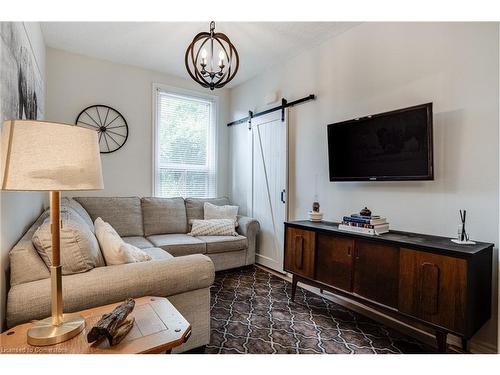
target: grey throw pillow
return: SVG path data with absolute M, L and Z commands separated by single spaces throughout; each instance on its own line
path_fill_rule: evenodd
M 94 224 L 90 216 L 87 211 L 83 208 L 83 206 L 75 200 L 71 198 L 66 197 L 62 197 L 64 198 L 61 198 L 61 210 L 63 210 L 63 208 L 67 207 L 74 210 L 85 222 L 89 227 L 94 234 L 95 232 Z
M 60 235 L 60 248 L 61 256 L 62 274 L 66 275 L 84 272 L 88 271 L 98 266 L 104 265 L 104 261 L 96 238 L 87 224 L 80 216 L 71 210 L 66 210 L 61 213 L 62 225 Z M 50 220 L 48 217 L 39 228 L 33 233 L 32 241 L 36 249 L 45 263 L 49 268 L 52 264 L 52 246 L 50 226 Z

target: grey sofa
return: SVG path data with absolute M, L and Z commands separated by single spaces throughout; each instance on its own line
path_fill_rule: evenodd
M 176 353 L 208 344 L 210 337 L 210 295 L 209 288 L 214 279 L 214 271 L 254 264 L 256 238 L 259 228 L 258 222 L 248 217 L 238 216 L 237 237 L 216 236 L 206 237 L 192 237 L 188 235 L 191 220 L 203 218 L 203 206 L 206 201 L 219 205 L 229 204 L 228 198 L 206 199 L 115 197 L 83 197 L 79 198 L 62 198 L 61 210 L 72 210 L 80 215 L 93 231 L 93 222 L 98 216 L 110 223 L 125 241 L 145 250 L 154 260 L 147 262 L 97 267 L 87 272 L 63 276 L 64 311 L 70 312 L 121 301 L 128 297 L 151 295 L 167 297 L 192 325 L 192 334 L 188 342 L 177 348 Z M 50 214 L 45 211 L 10 252 L 10 289 L 8 293 L 6 319 L 8 327 L 50 315 L 50 287 L 49 270 L 32 244 L 33 233 Z

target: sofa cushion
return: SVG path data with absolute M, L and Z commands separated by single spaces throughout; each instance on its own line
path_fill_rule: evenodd
M 155 247 L 151 247 L 149 248 L 141 249 L 145 252 L 154 260 L 169 259 L 174 258 L 171 254 L 164 250 L 160 248 Z
M 183 198 L 159 198 L 147 197 L 141 199 L 141 203 L 143 216 L 144 230 L 144 235 L 147 236 L 159 234 L 164 234 L 187 233 L 187 220 L 185 204 Z
M 122 237 L 122 240 L 125 242 L 141 249 L 149 248 L 154 247 L 153 244 L 144 237 L 138 236 L 131 236 L 127 237 Z
M 237 236 L 198 236 L 195 237 L 206 243 L 207 253 L 217 253 L 235 251 L 246 249 L 248 245 L 247 238 L 243 236 L 239 235 Z
M 86 210 L 84 209 L 82 205 L 72 198 L 64 197 L 62 198 L 61 199 L 61 210 L 65 207 L 67 207 L 75 211 L 85 222 L 89 227 L 94 234 L 95 230 L 92 218 L 90 216 Z
M 136 197 L 78 197 L 73 198 L 80 203 L 89 214 L 94 223 L 99 216 L 116 230 L 120 236 L 143 236 L 143 222 L 141 204 L 140 198 Z
M 197 238 L 193 237 L 183 234 L 165 234 L 163 235 L 157 235 L 149 236 L 148 240 L 152 242 L 155 246 L 167 251 L 174 256 L 181 256 L 191 254 L 206 254 L 206 243 Z
M 229 205 L 229 198 L 225 197 L 218 198 L 211 198 L 207 199 L 203 198 L 186 198 L 185 201 L 186 210 L 188 222 L 190 226 L 192 224 L 192 220 L 197 219 L 201 220 L 204 219 L 204 203 L 208 202 L 218 206 Z
M 61 212 L 61 218 L 62 224 L 60 232 L 60 245 L 62 272 L 63 275 L 67 275 L 84 272 L 88 271 L 95 267 L 104 265 L 99 245 L 95 236 L 83 219 L 77 213 L 72 210 L 66 210 Z M 32 239 L 36 249 L 48 267 L 52 266 L 52 249 L 51 226 L 50 218 L 47 218 L 39 228 L 35 232 Z

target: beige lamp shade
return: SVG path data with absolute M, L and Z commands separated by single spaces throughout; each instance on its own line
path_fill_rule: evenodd
M 100 153 L 99 148 L 97 131 L 67 124 L 27 120 L 14 120 L 4 122 L 1 134 L 1 190 L 38 191 L 98 190 L 103 188 Z

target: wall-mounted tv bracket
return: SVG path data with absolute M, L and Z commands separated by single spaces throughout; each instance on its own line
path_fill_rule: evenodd
M 250 130 L 251 128 L 251 122 L 252 118 L 258 117 L 278 110 L 282 110 L 281 120 L 284 121 L 285 117 L 285 108 L 293 107 L 293 106 L 312 100 L 316 99 L 315 94 L 311 94 L 303 98 L 290 102 L 283 98 L 282 97 L 281 105 L 256 113 L 249 111 L 249 116 L 238 120 L 233 121 L 227 124 L 227 126 L 231 126 L 241 124 L 247 122 Z

